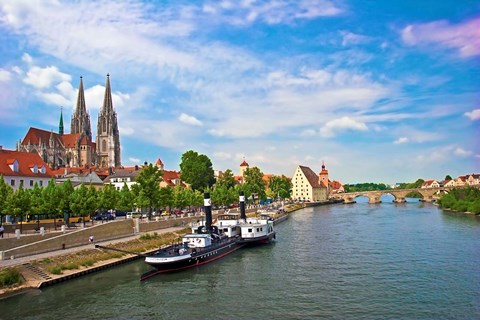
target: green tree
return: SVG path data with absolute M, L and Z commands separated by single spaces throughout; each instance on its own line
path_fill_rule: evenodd
M 58 186 L 57 185 L 59 197 L 59 207 L 60 213 L 64 215 L 64 220 L 67 225 L 69 223 L 69 219 L 73 212 L 71 208 L 71 203 L 72 195 L 74 191 L 74 188 L 69 178 L 62 185 Z
M 206 155 L 199 154 L 191 150 L 189 150 L 182 155 L 180 166 L 182 180 L 191 185 L 193 190 L 198 190 L 202 191 L 209 187 L 213 185 L 215 181 L 214 174 L 211 161 Z
M 254 167 L 245 169 L 244 178 L 244 183 L 242 187 L 244 192 L 247 199 L 253 194 L 258 194 L 259 200 L 266 200 L 266 183 L 263 179 L 263 174 L 258 167 Z
M 148 212 L 149 218 L 151 218 L 152 211 L 154 207 L 158 204 L 158 199 L 162 174 L 158 167 L 151 164 L 147 165 L 149 166 L 144 167 L 137 177 L 136 180 L 136 184 L 131 187 L 135 195 L 135 200 L 138 207 L 147 208 Z
M 31 213 L 35 218 L 38 222 L 38 226 L 37 226 L 39 229 L 39 225 L 40 221 L 39 222 L 40 217 L 39 215 L 43 214 L 44 206 L 44 200 L 42 196 L 42 188 L 39 187 L 37 183 L 35 183 L 33 189 L 29 189 L 31 201 Z
M 218 187 L 223 187 L 227 189 L 233 188 L 237 185 L 237 181 L 236 181 L 233 173 L 232 170 L 228 169 L 223 173 L 223 175 L 222 176 L 218 178 L 215 184 L 215 187 L 220 186 Z
M 98 192 L 99 200 L 100 206 L 99 204 L 99 209 L 109 210 L 112 209 L 112 210 L 117 208 L 116 207 L 118 199 L 118 193 L 114 186 L 111 184 L 105 184 L 101 192 Z
M 0 175 L 0 225 L 2 224 L 3 220 L 3 215 L 7 214 L 8 212 L 6 209 L 6 204 L 9 194 L 13 193 L 13 189 L 6 183 L 3 177 L 3 175 Z
M 178 185 L 173 188 L 173 206 L 177 208 L 183 209 L 184 208 L 189 205 L 188 191 L 182 187 Z
M 160 188 L 158 196 L 158 200 L 157 204 L 158 208 L 166 208 L 170 209 L 173 205 L 173 188 L 169 186 L 161 188 Z
M 444 180 L 446 181 L 453 180 L 451 176 L 450 175 L 446 175 Z
M 19 222 L 24 222 L 24 215 L 28 216 L 31 212 L 30 202 L 30 193 L 23 188 L 23 183 L 20 183 L 19 188 L 12 193 L 11 192 L 7 198 L 6 205 L 8 212 L 12 213 L 16 217 Z M 22 225 L 20 225 L 20 232 L 22 232 Z
M 58 201 L 60 197 L 59 194 L 59 190 L 55 183 L 53 179 L 51 179 L 45 188 L 42 189 L 43 204 L 44 204 L 43 210 L 45 214 L 53 215 L 54 219 L 54 226 L 56 230 L 56 219 L 60 217 L 61 209 Z
M 269 188 L 272 192 L 272 198 L 275 199 L 279 198 L 284 199 L 290 198 L 291 192 L 292 187 L 293 187 L 291 180 L 287 177 L 283 175 L 281 176 L 272 176 L 269 180 Z
M 88 197 L 88 188 L 83 184 L 82 184 L 76 189 L 75 189 L 71 197 L 70 206 L 72 211 L 75 215 L 79 215 L 83 218 L 82 219 L 83 224 L 86 216 L 90 215 L 90 211 Z
M 134 205 L 134 198 L 133 194 L 129 189 L 126 183 L 125 182 L 119 193 L 118 194 L 118 199 L 117 203 L 116 208 L 123 211 L 130 211 L 133 209 Z

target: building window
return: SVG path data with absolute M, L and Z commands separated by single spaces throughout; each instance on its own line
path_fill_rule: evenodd
M 43 185 L 43 183 L 42 179 L 39 183 L 40 187 L 44 186 Z
M 20 185 L 23 186 L 24 186 L 24 181 L 22 178 L 20 181 Z
M 15 186 L 15 180 L 12 179 L 11 182 L 11 186 Z
M 106 150 L 106 144 L 107 146 L 106 141 L 107 140 L 103 140 L 102 143 L 102 151 L 105 152 Z
M 34 181 L 32 180 L 30 180 L 30 187 L 33 187 L 34 183 Z

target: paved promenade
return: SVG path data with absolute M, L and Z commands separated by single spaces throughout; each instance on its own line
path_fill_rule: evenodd
M 63 255 L 75 252 L 81 251 L 81 250 L 94 248 L 93 244 L 89 244 L 76 247 L 53 251 L 45 253 L 27 256 L 14 259 L 6 260 L 0 260 L 0 268 L 9 267 L 19 265 L 40 259 Z M 106 245 L 133 240 L 138 238 L 143 234 L 141 233 L 134 235 L 113 240 L 97 242 L 95 244 Z M 185 227 L 173 227 L 169 228 L 164 228 L 153 231 L 160 234 L 177 231 L 182 229 Z

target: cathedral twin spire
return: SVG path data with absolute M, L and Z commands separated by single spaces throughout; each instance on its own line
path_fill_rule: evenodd
M 121 166 L 120 157 L 120 145 L 118 125 L 116 112 L 114 111 L 110 84 L 109 74 L 107 74 L 106 87 L 103 105 L 99 113 L 98 118 L 96 145 L 96 149 L 95 164 L 101 167 L 116 167 Z M 89 141 L 93 141 L 89 114 L 87 113 L 83 83 L 83 78 L 80 76 L 80 82 L 77 102 L 71 124 L 71 134 L 78 134 L 88 136 Z M 61 113 L 61 125 L 59 128 L 63 135 L 63 116 Z

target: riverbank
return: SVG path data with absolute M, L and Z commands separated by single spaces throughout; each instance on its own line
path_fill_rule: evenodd
M 138 255 L 107 252 L 95 248 L 94 244 L 90 244 L 67 249 L 29 256 L 11 260 L 1 261 L 2 269 L 7 268 L 15 268 L 21 273 L 23 280 L 22 284 L 0 289 L 0 300 L 25 291 L 25 290 L 41 288 L 108 268 L 117 265 L 129 262 L 141 258 Z M 114 247 L 125 250 L 147 254 L 156 250 L 160 247 L 166 245 L 186 232 L 185 227 L 171 227 L 169 228 L 159 229 L 151 232 L 109 241 L 105 241 L 96 243 L 105 246 Z
M 0 261 L 2 269 L 10 267 L 15 268 L 21 273 L 24 280 L 22 284 L 0 289 L 0 299 L 4 299 L 13 295 L 20 294 L 27 290 L 38 289 L 119 265 L 141 258 L 137 255 L 114 252 L 105 252 L 100 249 L 95 249 L 92 244 L 72 248 L 23 257 L 10 260 Z M 169 243 L 174 239 L 181 237 L 188 230 L 183 227 L 172 227 L 155 230 L 137 235 L 109 241 L 104 241 L 95 243 L 104 246 L 146 254 L 156 251 L 160 247 Z M 276 218 L 275 224 L 285 221 L 290 213 L 308 207 L 331 204 L 335 202 L 324 202 L 322 203 L 296 203 L 286 206 L 286 213 Z M 158 241 L 149 241 L 154 234 Z M 97 257 L 101 251 L 104 257 Z M 138 250 L 139 245 L 144 250 Z

